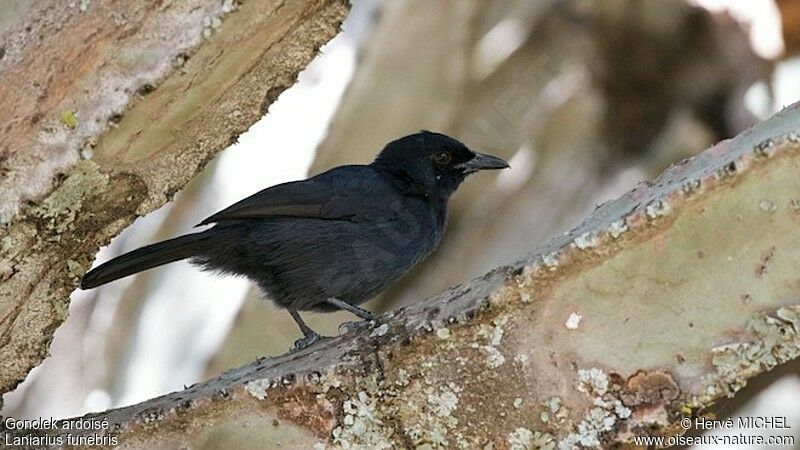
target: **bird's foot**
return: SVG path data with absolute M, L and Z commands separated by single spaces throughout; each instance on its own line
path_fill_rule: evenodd
M 312 331 L 312 332 L 308 333 L 302 338 L 295 341 L 294 346 L 294 350 L 298 351 L 306 348 L 318 341 L 327 338 L 322 336 L 317 333 Z
M 339 333 L 344 334 L 348 333 L 371 327 L 376 323 L 374 319 L 369 320 L 351 321 L 341 323 L 339 326 Z

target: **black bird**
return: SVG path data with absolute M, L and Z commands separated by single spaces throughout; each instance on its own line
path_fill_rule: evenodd
M 88 272 L 82 280 L 81 288 L 90 289 L 144 270 L 187 258 L 204 269 L 249 277 L 279 306 L 287 309 L 305 335 L 294 346 L 302 349 L 321 337 L 307 326 L 298 314 L 298 310 L 331 311 L 344 309 L 365 320 L 374 320 L 371 313 L 357 306 L 381 292 L 439 246 L 445 227 L 448 199 L 469 174 L 480 170 L 508 168 L 503 159 L 473 151 L 457 140 L 440 133 L 423 131 L 388 143 L 372 164 L 340 166 L 305 180 L 280 184 L 263 190 L 203 220 L 199 225 L 217 224 L 209 229 L 146 246 L 117 257 Z

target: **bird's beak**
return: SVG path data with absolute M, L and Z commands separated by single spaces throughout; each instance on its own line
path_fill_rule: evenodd
M 475 156 L 471 159 L 463 163 L 456 165 L 456 167 L 464 169 L 465 173 L 470 173 L 482 170 L 489 170 L 504 169 L 510 167 L 507 161 L 491 155 L 475 152 Z

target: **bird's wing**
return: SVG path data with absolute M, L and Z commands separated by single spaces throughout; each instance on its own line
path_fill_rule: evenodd
M 203 225 L 237 219 L 283 217 L 300 217 L 359 222 L 374 222 L 392 220 L 401 206 L 401 199 L 393 188 L 373 170 L 363 166 L 346 166 L 329 171 L 307 180 L 284 183 L 260 191 L 203 220 L 199 225 Z

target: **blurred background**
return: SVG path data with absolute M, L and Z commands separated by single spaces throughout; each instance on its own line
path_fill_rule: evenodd
M 475 176 L 459 190 L 451 206 L 448 232 L 441 249 L 406 278 L 366 306 L 379 311 L 420 300 L 518 258 L 552 236 L 569 230 L 598 204 L 622 195 L 639 181 L 656 176 L 671 163 L 737 133 L 800 98 L 800 0 L 394 0 L 354 0 L 342 33 L 326 46 L 293 87 L 282 94 L 265 117 L 226 150 L 171 203 L 136 222 L 99 253 L 99 263 L 142 245 L 187 232 L 206 216 L 265 187 L 315 174 L 339 164 L 368 163 L 388 140 L 425 128 L 451 134 L 475 148 L 509 159 L 512 170 Z M 179 262 L 90 291 L 73 293 L 68 321 L 57 331 L 50 355 L 15 392 L 5 396 L 3 415 L 21 418 L 66 417 L 136 403 L 208 378 L 262 356 L 283 354 L 301 334 L 285 312 L 274 309 L 246 280 L 213 276 Z M 800 435 L 800 361 L 753 381 L 737 399 L 723 402 L 716 412 L 722 416 L 787 415 L 795 437 Z M 348 314 L 306 315 L 313 327 L 332 336 Z

